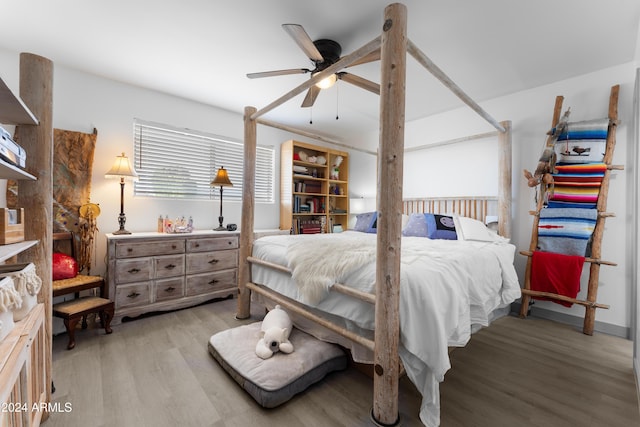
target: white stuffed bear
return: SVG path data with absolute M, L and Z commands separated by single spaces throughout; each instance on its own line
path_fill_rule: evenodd
M 284 353 L 290 353 L 294 351 L 293 344 L 288 340 L 292 329 L 292 323 L 287 313 L 277 304 L 274 309 L 268 312 L 262 321 L 261 332 L 262 337 L 258 342 L 256 346 L 256 353 L 260 358 L 265 359 L 270 358 L 275 352 L 280 351 Z

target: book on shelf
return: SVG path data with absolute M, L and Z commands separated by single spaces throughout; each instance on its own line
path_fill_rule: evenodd
M 322 185 L 320 182 L 312 181 L 294 181 L 294 191 L 300 193 L 318 193 L 318 194 L 322 193 Z
M 314 219 L 296 219 L 293 223 L 293 234 L 316 234 L 324 232 L 323 227 L 323 219 L 312 218 Z

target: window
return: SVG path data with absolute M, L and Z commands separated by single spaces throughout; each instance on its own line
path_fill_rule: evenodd
M 167 125 L 149 122 L 136 119 L 134 123 L 134 151 L 135 167 L 140 179 L 134 184 L 134 192 L 135 196 L 188 199 L 214 199 L 219 197 L 219 187 L 211 187 L 210 183 L 215 177 L 218 168 L 224 166 L 234 187 L 224 187 L 224 199 L 240 201 L 242 197 L 244 146 L 242 142 L 214 135 L 187 129 L 173 128 Z M 257 146 L 255 197 L 257 203 L 271 203 L 275 200 L 273 196 L 274 158 L 275 154 L 273 147 Z

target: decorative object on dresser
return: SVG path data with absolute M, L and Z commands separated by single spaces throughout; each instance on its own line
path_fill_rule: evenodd
M 120 213 L 118 219 L 119 225 L 119 229 L 112 233 L 117 235 L 122 234 L 132 234 L 124 228 L 126 220 L 126 217 L 124 211 L 124 192 L 125 180 L 130 180 L 134 181 L 137 180 L 138 176 L 133 166 L 129 161 L 124 152 L 119 156 L 117 156 L 113 165 L 109 171 L 105 174 L 105 178 L 120 178 Z
M 220 186 L 220 213 L 218 218 L 219 222 L 219 227 L 213 230 L 218 231 L 223 231 L 228 229 L 223 226 L 224 217 L 223 219 L 223 186 L 233 186 L 230 180 L 226 169 L 222 165 L 217 172 L 215 179 L 211 182 L 210 186 Z
M 114 324 L 120 323 L 124 317 L 135 317 L 148 312 L 172 310 L 191 306 L 217 298 L 224 298 L 237 294 L 238 232 L 219 232 L 195 230 L 192 234 L 171 234 L 151 232 L 136 233 L 135 235 L 119 235 L 107 234 L 108 246 L 108 276 L 109 292 L 115 303 Z

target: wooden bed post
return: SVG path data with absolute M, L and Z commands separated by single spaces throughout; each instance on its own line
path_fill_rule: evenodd
M 256 124 L 256 120 L 250 117 L 256 112 L 256 108 L 247 106 L 244 115 L 244 164 L 243 181 L 242 212 L 240 234 L 239 263 L 238 280 L 238 295 L 236 319 L 245 319 L 250 317 L 250 292 L 246 287 L 246 283 L 250 281 L 250 265 L 247 259 L 252 253 L 252 248 L 254 232 L 254 210 L 255 188 L 256 153 L 257 139 Z
M 374 373 L 374 387 L 372 416 L 374 421 L 383 425 L 394 425 L 399 421 L 398 412 L 399 359 L 398 353 L 400 325 L 399 318 L 402 197 L 405 108 L 405 92 L 407 39 L 406 32 L 407 10 L 404 5 L 397 3 L 385 7 L 381 52 L 380 140 L 379 145 L 377 190 L 378 202 L 376 286 Z
M 498 200 L 498 209 L 499 227 L 498 232 L 502 237 L 511 238 L 511 206 L 512 170 L 512 140 L 511 121 L 503 121 L 499 123 L 505 128 L 505 132 L 499 132 L 498 140 L 499 146 L 499 177 Z

